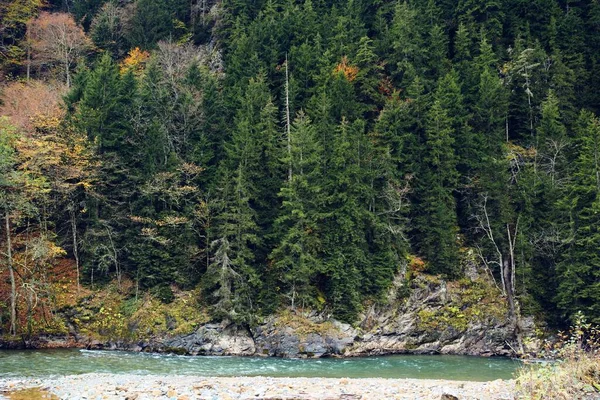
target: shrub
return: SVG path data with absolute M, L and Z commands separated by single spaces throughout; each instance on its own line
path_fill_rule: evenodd
M 600 399 L 600 330 L 587 322 L 582 314 L 578 314 L 574 324 L 569 333 L 559 335 L 559 341 L 546 346 L 543 356 L 552 358 L 553 361 L 541 366 L 526 366 L 519 373 L 517 380 L 517 398 L 534 400 L 553 399 L 571 400 L 576 399 Z

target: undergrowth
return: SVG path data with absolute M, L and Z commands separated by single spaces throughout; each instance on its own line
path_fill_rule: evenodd
M 541 365 L 529 365 L 521 369 L 517 377 L 517 398 L 529 400 L 551 400 L 600 399 L 600 329 L 586 322 L 584 316 L 579 313 L 576 317 L 574 325 L 569 332 L 560 334 L 558 342 L 546 344 L 542 357 L 550 358 L 551 362 Z
M 340 334 L 331 321 L 327 321 L 319 323 L 311 320 L 301 314 L 296 313 L 286 309 L 280 313 L 275 321 L 274 325 L 277 329 L 292 328 L 302 339 L 310 334 L 329 335 Z
M 198 302 L 199 295 L 198 291 L 181 291 L 175 290 L 172 301 L 166 304 L 149 293 L 144 294 L 138 298 L 132 297 L 122 286 L 119 291 L 112 284 L 103 290 L 98 291 L 79 303 L 75 309 L 76 315 L 71 321 L 84 335 L 100 340 L 140 340 L 149 338 L 191 333 L 201 324 L 208 322 L 208 314 Z
M 465 278 L 460 280 L 447 283 L 447 289 L 448 303 L 434 309 L 424 308 L 417 313 L 418 318 L 417 323 L 420 329 L 430 332 L 442 330 L 449 326 L 460 332 L 466 331 L 471 324 L 488 323 L 495 321 L 501 321 L 506 318 L 507 311 L 506 303 L 502 297 L 500 291 L 484 279 L 480 278 L 474 281 Z

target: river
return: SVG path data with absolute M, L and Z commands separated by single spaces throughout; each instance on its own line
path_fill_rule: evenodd
M 522 363 L 509 359 L 438 355 L 406 355 L 337 359 L 333 358 L 317 359 L 292 359 L 245 357 L 203 356 L 184 356 L 111 351 L 93 351 L 72 349 L 47 350 L 0 351 L 0 378 L 17 377 L 45 377 L 96 373 L 156 375 L 239 376 L 353 378 L 404 378 L 478 381 L 482 382 L 500 379 L 511 379 Z

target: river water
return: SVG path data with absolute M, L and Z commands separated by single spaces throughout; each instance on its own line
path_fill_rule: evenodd
M 521 364 L 517 361 L 501 358 L 486 358 L 459 356 L 430 355 L 424 356 L 402 355 L 340 359 L 329 358 L 323 359 L 292 359 L 245 357 L 180 356 L 174 355 L 138 353 L 132 352 L 72 350 L 52 350 L 0 351 L 0 377 L 42 377 L 91 373 L 175 375 L 225 376 L 315 377 L 347 378 L 402 378 L 486 381 L 501 379 L 510 379 Z

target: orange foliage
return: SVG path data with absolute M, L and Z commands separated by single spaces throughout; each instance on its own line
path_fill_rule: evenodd
M 56 66 L 62 69 L 65 75 L 67 86 L 70 86 L 71 73 L 70 71 L 79 58 L 92 48 L 92 42 L 85 34 L 82 28 L 78 26 L 73 18 L 70 14 L 42 12 L 38 17 L 29 21 L 27 28 L 32 50 L 32 59 L 34 63 L 40 66 Z
M 63 249 L 55 245 L 53 241 L 38 232 L 23 231 L 13 237 L 14 262 L 19 272 L 15 275 L 18 295 L 17 300 L 17 325 L 22 333 L 35 333 L 40 332 L 65 333 L 63 324 L 54 316 L 52 311 L 57 309 L 57 298 L 59 293 L 76 293 L 76 283 L 74 278 L 72 261 L 62 258 L 65 254 Z M 8 312 L 10 293 L 10 281 L 8 277 L 8 269 L 2 268 L 0 272 L 0 313 Z M 0 244 L 5 247 L 5 242 Z
M 61 83 L 46 83 L 39 81 L 30 81 L 29 83 L 21 82 L 10 82 L 2 91 L 3 96 L 0 102 L 0 115 L 7 116 L 12 124 L 17 127 L 30 134 L 39 127 L 48 124 L 56 125 L 63 116 L 64 112 L 60 107 L 61 98 L 66 93 L 66 86 Z
M 393 95 L 394 91 L 393 83 L 389 77 L 384 77 L 380 82 L 379 84 L 378 91 L 387 98 L 389 99 Z
M 137 47 L 129 51 L 128 55 L 122 62 L 120 68 L 122 74 L 132 69 L 135 72 L 139 72 L 142 70 L 150 55 L 147 51 L 142 51 Z
M 346 56 L 343 56 L 341 61 L 334 70 L 334 74 L 342 73 L 347 81 L 351 82 L 355 80 L 359 71 L 359 68 L 348 64 L 348 60 Z
M 421 258 L 417 256 L 410 255 L 408 262 L 409 260 L 408 266 L 411 272 L 422 272 L 425 270 L 426 266 L 426 262 Z

